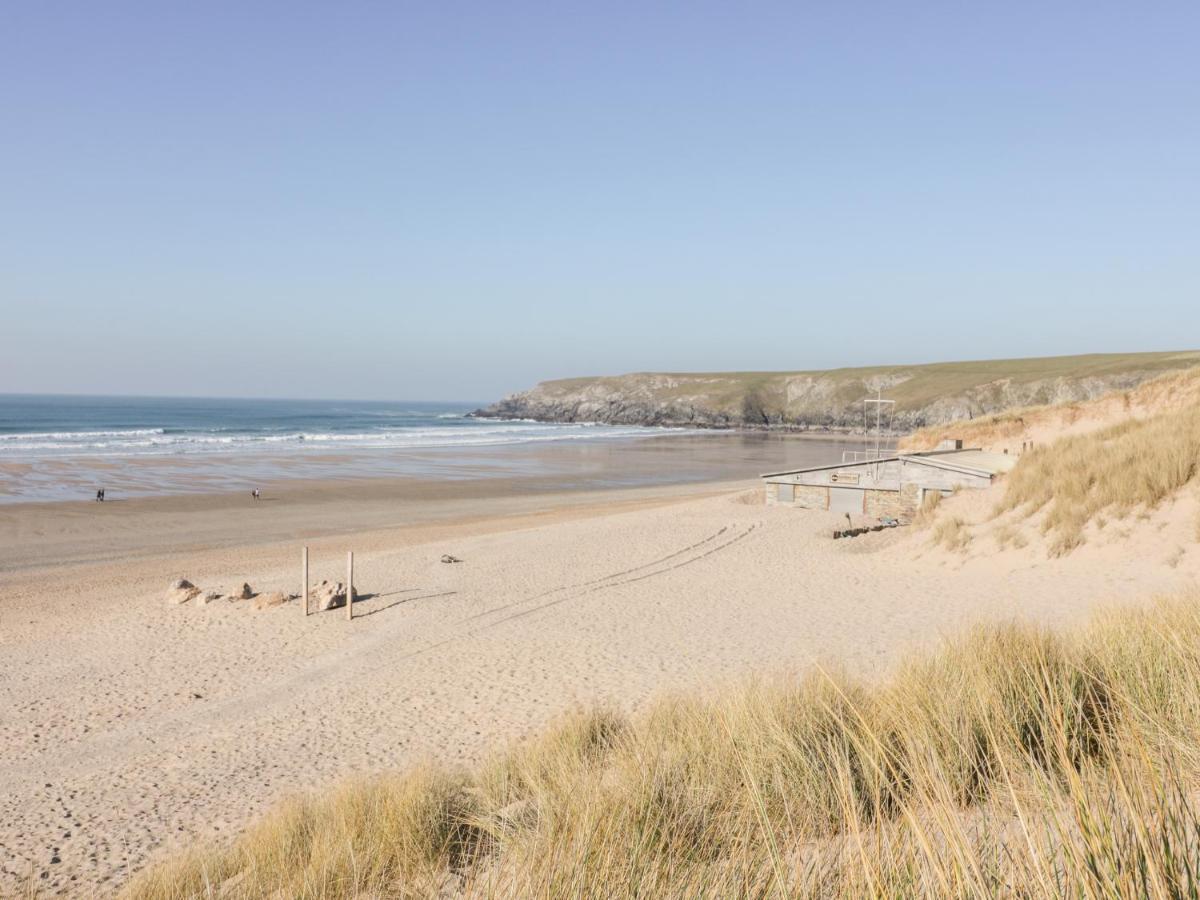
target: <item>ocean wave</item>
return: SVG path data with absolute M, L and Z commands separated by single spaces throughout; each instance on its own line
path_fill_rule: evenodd
M 419 419 L 438 418 L 461 418 L 466 417 L 466 412 L 436 412 L 416 410 L 371 410 L 370 415 L 381 418 L 396 419 L 415 418 Z
M 313 450 L 394 449 L 488 446 L 580 440 L 599 440 L 641 436 L 664 429 L 629 426 L 606 426 L 593 423 L 551 424 L 495 420 L 487 424 L 346 431 L 292 431 L 280 433 L 230 433 L 216 430 L 190 433 L 158 429 L 82 432 L 50 432 L 4 435 L 0 443 L 0 458 L 48 455 L 61 456 L 74 454 L 116 456 L 158 455 L 236 452 L 305 452 Z
M 151 429 L 134 429 L 91 431 L 39 432 L 0 433 L 0 442 L 13 442 L 31 440 L 55 440 L 82 439 L 104 437 L 131 437 L 166 434 L 166 430 L 161 427 Z

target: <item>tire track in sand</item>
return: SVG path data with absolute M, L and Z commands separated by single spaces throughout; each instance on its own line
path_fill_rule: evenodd
M 712 534 L 688 546 L 656 559 L 622 571 L 605 575 L 591 580 L 552 588 L 534 596 L 523 598 L 491 608 L 460 620 L 454 624 L 463 624 L 517 606 L 536 601 L 563 591 L 585 588 L 615 579 L 650 567 L 659 565 L 702 546 L 717 539 L 732 526 L 725 526 Z

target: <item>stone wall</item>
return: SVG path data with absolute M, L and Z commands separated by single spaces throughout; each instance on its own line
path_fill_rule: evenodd
M 915 483 L 907 483 L 899 491 L 877 490 L 865 490 L 865 515 L 872 518 L 886 516 L 908 520 L 914 516 L 920 504 L 920 489 Z M 828 487 L 813 485 L 793 485 L 794 499 L 792 503 L 779 503 L 779 485 L 775 483 L 765 483 L 766 505 L 784 505 L 825 511 L 829 506 Z
M 828 488 L 817 486 L 795 485 L 795 506 L 812 509 L 824 510 L 828 508 L 829 502 Z
M 901 491 L 892 491 L 870 490 L 866 492 L 865 515 L 875 518 L 886 516 L 901 519 L 909 519 L 916 513 L 918 489 L 915 484 L 906 484 Z
M 783 502 L 779 501 L 779 484 L 768 482 L 765 486 L 765 497 L 767 505 L 786 505 L 804 508 L 824 510 L 828 508 L 828 489 L 824 487 L 799 485 L 793 485 L 794 499 L 792 503 Z

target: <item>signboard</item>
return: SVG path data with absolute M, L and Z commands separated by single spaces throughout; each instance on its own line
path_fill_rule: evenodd
M 834 472 L 831 477 L 832 482 L 840 484 L 858 484 L 860 477 L 858 473 L 838 472 Z

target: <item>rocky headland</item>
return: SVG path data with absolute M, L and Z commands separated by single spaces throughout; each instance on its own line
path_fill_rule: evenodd
M 874 409 L 862 401 L 878 396 L 895 402 L 893 409 L 884 408 L 885 422 L 890 411 L 892 430 L 904 432 L 1022 407 L 1090 400 L 1111 392 L 1130 390 L 1156 375 L 1200 364 L 1200 350 L 1158 353 L 1113 354 L 813 371 L 753 373 L 643 373 L 546 381 L 474 412 L 473 416 L 569 423 L 589 422 L 609 424 L 706 428 L 741 428 L 828 432 L 860 432 L 874 423 Z

